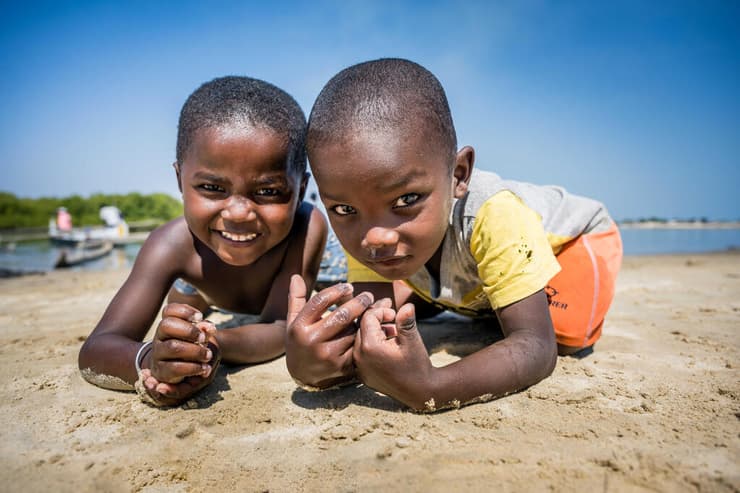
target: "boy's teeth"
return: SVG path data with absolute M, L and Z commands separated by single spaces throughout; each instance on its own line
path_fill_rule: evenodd
M 226 238 L 233 241 L 241 241 L 239 242 L 250 241 L 257 237 L 257 233 L 244 234 L 240 234 L 230 233 L 226 231 L 221 231 L 221 235 Z

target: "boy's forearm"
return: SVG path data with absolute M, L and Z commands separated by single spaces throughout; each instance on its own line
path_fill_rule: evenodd
M 84 378 L 95 385 L 120 391 L 123 387 L 133 388 L 133 384 L 137 378 L 134 360 L 141 343 L 121 335 L 113 334 L 102 334 L 88 338 L 81 348 L 78 358 L 78 364 Z
M 230 363 L 243 364 L 263 362 L 277 357 L 283 354 L 285 350 L 285 343 L 286 321 L 277 321 L 272 323 L 252 324 L 218 331 L 216 337 L 218 341 L 223 361 Z
M 414 409 L 432 411 L 448 407 L 455 407 L 479 399 L 486 400 L 498 397 L 523 389 L 536 383 L 550 375 L 555 367 L 557 356 L 557 349 L 554 341 L 544 340 L 533 331 L 524 329 L 515 332 L 505 339 L 444 367 L 436 368 L 431 374 L 431 378 L 426 387 L 417 396 L 401 396 L 397 398 Z

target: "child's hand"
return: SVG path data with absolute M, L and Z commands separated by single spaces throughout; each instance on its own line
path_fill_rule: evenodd
M 329 387 L 345 381 L 354 376 L 354 369 L 352 356 L 356 327 L 355 321 L 373 302 L 372 294 L 365 292 L 352 298 L 352 286 L 348 284 L 338 284 L 323 290 L 306 302 L 306 286 L 301 276 L 295 274 L 291 279 L 288 306 L 286 348 L 286 360 L 288 369 L 291 375 L 300 385 L 321 388 Z M 343 304 L 324 318 L 321 317 L 329 307 L 338 303 Z
M 149 359 L 149 364 L 143 366 L 149 368 L 143 383 L 152 397 L 161 402 L 171 399 L 182 400 L 197 392 L 211 381 L 215 374 L 214 370 L 220 361 L 220 353 L 215 336 L 216 329 L 211 322 L 202 320 L 202 313 L 188 305 L 172 303 L 165 306 L 162 320 L 158 326 L 153 342 L 153 346 Z
M 177 384 L 170 384 L 159 382 L 152 374 L 150 369 L 141 369 L 142 382 L 145 390 L 156 406 L 174 406 L 179 404 L 209 384 L 212 378 L 196 377 L 189 377 Z
M 353 356 L 359 377 L 365 385 L 394 398 L 415 409 L 423 409 L 431 394 L 432 374 L 434 370 L 423 342 L 417 329 L 414 304 L 406 304 L 399 309 L 397 315 L 390 307 L 375 307 L 366 311 L 361 320 L 360 329 L 355 339 Z

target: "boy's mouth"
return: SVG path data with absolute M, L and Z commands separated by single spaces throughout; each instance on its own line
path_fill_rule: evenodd
M 389 257 L 373 258 L 369 259 L 369 263 L 372 264 L 386 266 L 394 266 L 399 264 L 406 260 L 410 256 L 387 256 Z
M 254 240 L 259 235 L 256 233 L 242 234 L 227 232 L 229 231 L 219 231 L 219 234 L 223 237 L 231 241 L 240 242 L 248 242 Z

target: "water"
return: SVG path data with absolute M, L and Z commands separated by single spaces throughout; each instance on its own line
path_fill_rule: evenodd
M 621 228 L 620 232 L 622 236 L 624 251 L 625 255 L 665 254 L 684 253 L 697 253 L 717 251 L 725 251 L 729 249 L 740 249 L 740 229 L 655 229 Z
M 678 253 L 696 253 L 740 249 L 740 229 L 651 229 L 623 228 L 621 231 L 625 255 L 665 254 Z M 52 269 L 59 253 L 59 248 L 46 241 L 18 243 L 14 250 L 0 249 L 0 269 L 9 269 L 15 271 L 47 271 Z M 111 254 L 99 259 L 70 268 L 70 270 L 101 270 L 127 268 L 132 266 L 141 244 L 129 244 L 125 248 L 115 249 Z M 327 265 L 322 265 L 322 269 L 328 272 L 336 269 L 335 263 L 342 255 L 341 246 L 336 242 L 331 244 L 327 262 L 331 260 Z
M 18 242 L 13 249 L 4 245 L 0 251 L 0 269 L 5 269 L 13 271 L 51 271 L 63 247 L 56 246 L 47 241 L 34 241 L 32 242 Z M 122 248 L 115 248 L 109 255 L 75 266 L 65 269 L 70 271 L 91 270 L 108 270 L 131 267 L 141 246 L 140 244 L 129 244 Z

